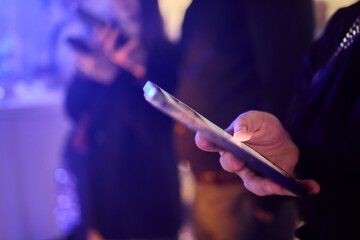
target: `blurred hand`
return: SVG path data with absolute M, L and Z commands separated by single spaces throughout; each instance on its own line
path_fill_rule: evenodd
M 77 60 L 76 62 L 77 66 L 77 69 L 86 75 L 92 80 L 96 81 L 102 84 L 111 84 L 115 80 L 115 76 L 118 71 L 117 66 L 110 61 L 100 52 L 95 52 L 91 54 L 84 53 L 80 52 L 76 52 L 76 56 Z
M 116 42 L 119 36 L 119 32 L 114 28 L 106 26 L 99 27 L 92 45 L 96 50 L 92 53 L 77 52 L 77 68 L 92 79 L 104 84 L 109 84 L 113 82 L 116 74 L 122 69 L 126 70 L 139 79 L 144 78 L 146 71 L 144 64 L 144 57 L 145 55 L 140 46 L 140 43 L 138 39 L 132 39 L 128 41 L 123 45 L 117 49 Z
M 121 33 L 115 29 L 110 27 L 103 27 L 99 30 L 97 42 L 102 43 L 103 49 L 102 47 L 103 52 L 108 59 L 115 64 L 121 68 L 126 70 L 134 75 L 135 77 L 140 78 L 145 77 L 146 71 L 144 64 L 144 53 L 140 43 L 139 39 L 135 38 L 128 40 L 125 44 L 118 48 L 116 44 L 117 39 L 119 38 Z
M 251 147 L 286 171 L 292 173 L 298 161 L 299 153 L 297 146 L 292 141 L 280 122 L 276 117 L 268 113 L 256 111 L 249 111 L 239 116 L 232 123 L 227 130 L 229 133 L 233 134 L 233 140 L 239 142 L 244 142 Z M 275 183 L 271 180 L 260 176 L 246 167 L 243 162 L 235 157 L 230 153 L 218 148 L 198 132 L 195 138 L 197 146 L 202 150 L 212 152 L 217 151 L 221 154 L 220 161 L 222 167 L 226 170 L 237 174 L 243 181 L 246 188 L 250 191 L 259 196 L 272 195 L 276 194 L 294 196 L 294 194 Z M 309 193 L 317 193 L 321 190 L 319 184 L 312 180 L 299 180 L 309 191 Z

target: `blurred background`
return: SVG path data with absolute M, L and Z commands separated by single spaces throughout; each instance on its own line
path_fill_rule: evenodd
M 76 22 L 69 6 L 71 1 L 61 0 L 1 0 L 0 17 L 0 202 L 0 239 L 5 240 L 29 239 L 37 240 L 58 239 L 79 219 L 79 211 L 76 204 L 76 194 L 71 190 L 74 186 L 70 175 L 61 166 L 64 143 L 70 125 L 63 109 L 64 90 L 74 69 L 74 55 L 65 42 L 65 37 L 72 33 L 81 33 L 81 28 Z M 177 42 L 181 36 L 180 30 L 184 13 L 192 0 L 158 0 L 168 38 L 173 42 Z M 316 22 L 315 37 L 319 36 L 328 19 L 338 8 L 351 4 L 355 0 L 314 0 L 314 14 Z M 183 201 L 190 204 L 192 199 L 192 180 L 187 167 L 182 165 L 178 167 L 181 178 Z M 100 13 L 108 11 L 106 1 L 99 1 L 93 10 Z M 191 239 L 185 233 L 185 239 Z

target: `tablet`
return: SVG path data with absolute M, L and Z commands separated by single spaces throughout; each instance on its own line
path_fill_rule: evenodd
M 307 195 L 307 189 L 302 185 L 290 174 L 245 144 L 240 142 L 235 142 L 231 140 L 232 136 L 228 133 L 213 123 L 191 108 L 155 84 L 149 81 L 147 81 L 143 88 L 144 92 L 144 96 L 147 101 L 156 108 L 183 124 L 195 132 L 198 131 L 202 133 L 206 138 L 218 146 L 230 152 L 235 156 L 242 160 L 248 168 L 267 178 L 272 180 L 298 196 L 303 196 Z

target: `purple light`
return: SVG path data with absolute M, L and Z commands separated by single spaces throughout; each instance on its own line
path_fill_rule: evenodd
M 69 178 L 68 173 L 65 169 L 61 168 L 57 168 L 55 171 L 54 176 L 55 176 L 55 180 L 59 183 L 63 184 L 67 183 Z

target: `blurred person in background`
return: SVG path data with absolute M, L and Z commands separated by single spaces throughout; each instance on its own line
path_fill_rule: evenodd
M 293 85 L 300 71 L 301 60 L 313 37 L 312 1 L 308 0 L 249 1 L 237 0 L 222 2 L 214 0 L 193 0 L 186 13 L 182 31 L 181 48 L 182 55 L 179 69 L 176 96 L 216 124 L 224 128 L 241 112 L 255 108 L 268 111 L 282 119 L 293 92 Z M 217 239 L 221 240 L 232 239 L 292 239 L 296 221 L 296 210 L 292 201 L 273 197 L 263 200 L 244 190 L 243 184 L 236 175 L 223 170 L 218 161 L 218 155 L 200 151 L 193 142 L 194 134 L 177 123 L 175 127 L 175 141 L 179 159 L 189 162 L 195 178 L 195 198 L 192 211 L 192 219 L 197 239 Z
M 79 198 L 82 215 L 82 220 L 78 233 L 74 232 L 74 238 L 86 238 L 86 235 L 109 239 L 176 239 L 181 222 L 181 206 L 176 158 L 173 149 L 170 119 L 155 109 L 144 100 L 142 88 L 145 79 L 149 79 L 169 90 L 174 89 L 175 55 L 173 46 L 165 39 L 160 16 L 156 0 L 133 0 L 119 1 L 115 0 L 111 2 L 116 18 L 115 24 L 96 26 L 96 33 L 89 45 L 95 48 L 91 53 L 77 51 L 77 71 L 67 89 L 66 110 L 74 125 L 74 130 L 69 138 L 66 154 L 66 163 L 77 179 Z

